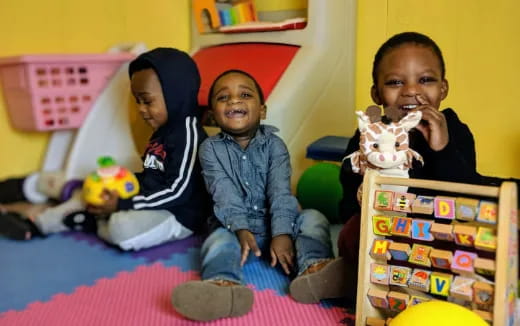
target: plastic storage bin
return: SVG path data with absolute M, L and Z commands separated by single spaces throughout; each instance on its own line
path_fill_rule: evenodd
M 122 63 L 133 58 L 131 53 L 111 53 L 105 54 L 71 55 L 27 55 L 12 57 L 0 58 L 0 77 L 11 122 L 13 127 L 26 131 L 45 131 L 78 128 L 82 123 L 97 96 Z

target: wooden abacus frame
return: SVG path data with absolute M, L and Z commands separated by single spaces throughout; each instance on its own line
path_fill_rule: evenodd
M 372 306 L 367 296 L 367 291 L 372 288 L 387 290 L 391 287 L 370 283 L 370 268 L 371 262 L 376 262 L 369 254 L 374 239 L 381 239 L 385 237 L 373 234 L 372 216 L 376 214 L 384 214 L 384 212 L 374 209 L 375 191 L 381 189 L 381 185 L 393 185 L 442 191 L 464 195 L 494 198 L 498 199 L 497 236 L 497 248 L 495 253 L 496 271 L 495 275 L 493 315 L 493 325 L 516 325 L 515 316 L 515 303 L 517 295 L 517 275 L 518 263 L 517 228 L 518 224 L 517 201 L 517 193 L 516 184 L 509 182 L 505 182 L 499 187 L 474 185 L 458 183 L 427 180 L 390 177 L 381 176 L 376 170 L 368 170 L 365 175 L 363 183 L 363 194 L 361 220 L 357 297 L 356 326 L 365 325 L 367 317 L 386 318 L 382 311 Z M 513 299 L 513 305 L 509 301 Z

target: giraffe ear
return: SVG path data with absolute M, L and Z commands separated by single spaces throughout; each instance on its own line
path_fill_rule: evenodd
M 414 111 L 409 113 L 399 121 L 399 124 L 407 131 L 408 131 L 418 125 L 421 120 L 422 116 L 422 112 L 420 111 Z
M 369 118 L 369 120 L 371 123 L 375 123 L 381 121 L 381 109 L 379 106 L 371 105 L 365 110 L 366 114 Z
M 358 116 L 358 127 L 360 132 L 364 132 L 369 124 L 370 124 L 370 119 L 368 115 L 361 111 L 356 111 L 356 113 Z

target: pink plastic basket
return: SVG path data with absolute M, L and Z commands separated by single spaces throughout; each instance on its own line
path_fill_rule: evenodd
M 0 58 L 0 76 L 4 91 L 4 95 L 12 125 L 16 128 L 26 131 L 45 131 L 76 128 L 80 126 L 92 106 L 93 102 L 122 63 L 134 57 L 128 53 L 115 53 L 113 54 L 62 55 L 27 55 L 14 57 Z

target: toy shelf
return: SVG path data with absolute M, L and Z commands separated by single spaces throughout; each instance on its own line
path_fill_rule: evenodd
M 484 186 L 428 180 L 387 177 L 381 176 L 376 170 L 368 170 L 364 176 L 361 222 L 357 298 L 356 326 L 367 325 L 383 325 L 405 308 L 422 300 L 411 300 L 418 296 L 426 300 L 447 300 L 472 308 L 493 325 L 517 325 L 515 311 L 517 292 L 518 253 L 517 224 L 517 194 L 516 183 L 504 182 L 500 187 Z M 485 223 L 479 219 L 479 213 L 473 221 L 446 220 L 441 221 L 438 211 L 428 213 L 416 211 L 406 215 L 394 209 L 382 208 L 379 201 L 381 197 L 375 198 L 391 186 L 402 186 L 416 189 L 433 190 L 457 195 L 456 199 L 462 198 L 482 204 L 484 200 L 496 202 L 496 222 Z M 389 219 L 404 218 L 412 222 L 429 221 L 430 225 L 467 226 L 491 230 L 496 235 L 494 247 L 486 251 L 476 246 L 477 240 L 474 247 L 462 247 L 456 242 L 442 241 L 437 237 L 425 241 L 417 240 L 409 223 L 412 237 L 400 236 L 389 226 L 389 234 L 381 235 L 375 234 L 379 215 Z M 432 254 L 424 254 L 429 264 L 421 266 L 408 259 L 397 260 L 393 251 L 376 251 L 375 240 L 383 241 L 388 240 L 391 247 L 392 243 L 401 242 L 407 248 L 410 259 L 414 252 L 408 246 L 428 246 L 437 252 L 454 252 L 462 250 L 476 258 L 470 264 L 483 255 L 488 262 L 494 260 L 494 275 L 481 273 L 477 268 L 465 274 L 454 268 L 457 255 L 449 259 L 450 264 L 442 266 L 433 263 L 429 266 Z M 393 283 L 391 270 L 396 267 L 408 269 L 410 276 L 415 275 L 417 268 L 426 271 L 425 275 L 442 275 L 449 280 L 445 294 L 434 291 L 433 278 L 427 276 L 427 285 L 422 289 L 412 286 L 413 277 L 404 277 L 404 283 L 399 284 Z M 454 277 L 469 280 L 470 295 L 463 299 L 457 296 L 458 292 L 454 291 Z M 490 288 L 491 301 L 484 309 L 476 296 L 476 282 Z M 400 309 L 392 309 L 395 298 L 402 298 Z M 386 273 L 377 274 L 374 267 L 387 266 Z M 389 281 L 378 282 L 377 275 L 386 275 Z M 479 239 L 478 234 L 474 239 Z

